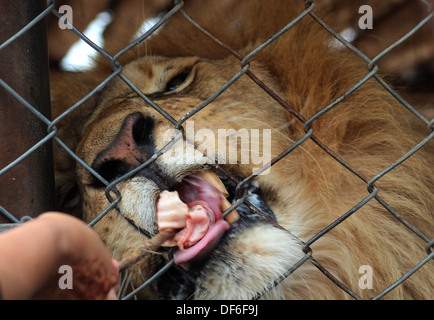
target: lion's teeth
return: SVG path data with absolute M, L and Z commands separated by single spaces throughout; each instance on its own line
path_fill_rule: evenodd
M 240 217 L 237 211 L 235 209 L 229 213 L 224 219 L 230 224 L 232 224 L 237 221 L 238 221 Z M 222 212 L 226 211 L 228 209 L 232 206 L 230 202 L 222 195 L 222 201 L 221 206 Z
M 230 202 L 226 199 L 229 195 L 229 194 L 226 188 L 219 177 L 213 171 L 209 170 L 208 171 L 204 171 L 196 173 L 196 175 L 203 179 L 212 185 L 221 193 L 221 197 L 222 201 L 221 204 L 221 208 L 223 212 L 232 206 Z M 235 209 L 224 218 L 230 224 L 236 222 L 240 217 L 237 211 Z
M 226 188 L 218 176 L 212 171 L 204 171 L 194 174 L 200 177 L 212 185 L 226 198 L 229 194 Z

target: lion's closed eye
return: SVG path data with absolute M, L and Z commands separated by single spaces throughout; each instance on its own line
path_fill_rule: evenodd
M 190 75 L 186 71 L 175 76 L 169 81 L 168 82 L 165 89 L 164 90 L 165 93 L 174 91 L 180 88 L 184 84 L 187 79 L 187 77 Z

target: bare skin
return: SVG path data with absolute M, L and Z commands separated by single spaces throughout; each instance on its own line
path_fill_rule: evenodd
M 33 220 L 0 235 L 0 281 L 3 299 L 116 299 L 116 291 L 118 287 L 118 263 L 113 260 L 102 242 L 94 231 L 80 220 L 65 214 L 51 212 L 44 214 Z M 59 268 L 62 264 L 72 266 L 73 274 L 73 289 L 59 289 Z

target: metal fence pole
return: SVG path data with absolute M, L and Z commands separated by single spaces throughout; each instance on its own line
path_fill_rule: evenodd
M 21 36 L 9 44 L 0 51 L 0 78 L 26 101 L 47 118 L 51 120 L 49 88 L 48 60 L 45 18 L 30 28 Z M 21 162 L 0 176 L 0 206 L 19 219 L 23 216 L 35 216 L 54 207 L 54 185 L 52 151 L 52 145 L 50 140 L 37 149 Z M 47 124 L 41 121 L 20 102 L 4 86 L 0 86 L 0 171 L 20 156 L 47 135 Z M 0 0 L 0 45 L 4 43 L 29 23 L 34 18 L 44 10 L 46 5 L 44 0 Z M 0 213 L 0 222 L 11 222 Z

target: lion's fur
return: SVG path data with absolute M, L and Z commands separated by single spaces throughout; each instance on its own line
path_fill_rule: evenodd
M 397 280 L 426 257 L 425 243 L 393 216 L 376 199 L 372 200 L 311 245 L 312 255 L 324 268 L 363 298 L 370 298 Z M 347 50 L 338 50 L 329 45 L 328 33 L 308 16 L 251 59 L 251 71 L 307 120 L 345 93 L 369 72 L 366 62 Z M 407 110 L 374 79 L 370 79 L 347 98 L 312 123 L 313 135 L 369 180 L 403 156 L 429 134 L 427 127 Z M 308 240 L 351 209 L 369 195 L 367 184 L 331 157 L 312 140 L 308 139 L 274 166 L 269 174 L 259 176 L 258 181 L 268 200 L 280 224 L 303 241 Z M 137 53 L 144 58 L 125 67 L 124 74 L 146 94 L 144 78 L 153 79 L 152 65 L 166 61 L 146 56 L 159 55 L 167 57 L 200 56 L 203 68 L 199 77 L 203 84 L 195 83 L 189 97 L 172 98 L 157 97 L 155 101 L 177 119 L 202 102 L 241 69 L 240 61 L 202 34 L 177 14 L 166 26 L 144 44 L 121 57 L 120 61 L 124 64 L 137 58 Z M 243 77 L 218 99 L 193 117 L 199 126 L 217 128 L 234 126 L 238 128 L 272 128 L 273 156 L 278 155 L 306 134 L 304 125 L 270 97 L 247 77 Z M 118 97 L 131 90 L 120 80 L 115 78 L 103 92 L 73 113 L 74 121 L 68 120 L 59 124 L 59 135 L 75 151 L 90 165 L 98 153 L 106 147 L 116 134 L 127 115 L 138 110 L 146 110 L 162 121 L 156 132 L 167 126 L 157 113 L 138 100 L 124 101 Z M 244 55 L 268 38 L 302 11 L 297 1 L 268 1 L 266 7 L 255 0 L 236 8 L 228 19 L 225 0 L 215 12 L 209 3 L 206 11 L 194 1 L 186 2 L 185 10 L 219 38 Z M 429 238 L 433 237 L 434 215 L 433 192 L 434 160 L 433 141 L 374 183 L 380 196 L 407 221 Z M 297 299 L 341 299 L 350 297 L 307 261 L 267 297 Z M 95 87 L 111 71 L 101 60 L 97 70 L 79 75 L 54 75 L 52 83 L 54 113 L 59 114 Z M 116 211 L 112 211 L 94 226 L 118 259 L 145 240 Z M 395 299 L 434 299 L 434 275 L 432 260 L 385 297 Z M 77 166 L 78 180 L 84 204 L 84 219 L 92 219 L 108 204 L 104 194 L 85 187 L 90 175 L 81 166 Z M 65 190 L 65 180 L 74 181 L 73 163 L 58 150 L 57 156 L 58 180 Z M 361 275 L 357 270 L 364 265 L 373 266 L 373 290 L 361 290 L 358 285 Z M 124 194 L 118 207 L 132 220 L 144 224 L 134 213 L 134 207 L 143 205 Z M 231 295 L 230 291 L 221 290 L 210 294 L 198 291 L 197 298 L 249 298 L 245 293 Z M 154 257 L 142 262 L 136 281 L 144 280 L 153 273 Z M 249 166 L 227 169 L 245 177 L 249 174 Z M 123 192 L 134 192 L 136 186 L 123 182 L 117 187 Z M 262 250 L 290 250 L 265 243 Z M 182 66 L 192 59 L 186 58 L 170 62 Z M 156 196 L 157 190 L 149 186 L 150 199 Z M 243 12 L 242 19 L 235 19 L 236 12 Z M 220 281 L 231 282 L 231 274 Z M 232 242 L 227 245 L 236 249 L 238 245 Z M 284 236 L 276 231 L 276 239 Z M 220 264 L 206 267 L 221 268 Z

